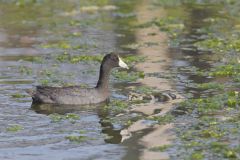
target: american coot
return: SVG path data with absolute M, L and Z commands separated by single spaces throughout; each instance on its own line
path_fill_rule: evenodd
M 99 79 L 95 88 L 82 88 L 79 86 L 60 87 L 38 86 L 36 87 L 36 91 L 32 93 L 32 97 L 33 101 L 34 104 L 39 103 L 63 104 L 74 105 L 79 105 L 94 104 L 106 101 L 108 98 L 110 94 L 108 88 L 109 76 L 112 68 L 119 67 L 125 68 L 128 69 L 128 67 L 117 54 L 113 53 L 109 54 L 108 54 L 103 58 L 100 69 Z

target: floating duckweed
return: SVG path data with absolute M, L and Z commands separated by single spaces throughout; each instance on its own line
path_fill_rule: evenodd
M 86 136 L 76 136 L 70 135 L 72 136 L 66 136 L 65 138 L 70 141 L 73 142 L 80 143 L 85 142 L 90 139 Z
M 65 119 L 75 120 L 79 120 L 80 118 L 80 116 L 76 114 L 72 113 L 68 113 L 65 117 Z
M 200 160 L 204 159 L 204 156 L 202 152 L 198 151 L 193 153 L 192 153 L 190 157 L 190 159 L 195 160 Z
M 75 120 L 79 120 L 80 118 L 80 116 L 76 114 L 72 113 L 69 113 L 65 115 L 61 115 L 56 113 L 52 114 L 49 115 L 52 122 L 59 122 L 63 120 L 70 120 L 71 122 L 75 122 Z
M 200 136 L 204 138 L 219 138 L 223 136 L 225 134 L 220 131 L 215 130 L 213 127 L 213 129 L 209 128 L 211 129 L 203 130 L 200 132 Z
M 43 79 L 41 81 L 40 79 L 40 83 L 44 86 L 46 86 L 51 82 L 47 79 Z
M 210 72 L 210 74 L 208 75 L 213 76 L 236 76 L 240 74 L 240 64 L 230 64 L 226 65 L 217 67 L 214 71 Z
M 127 101 L 121 100 L 111 100 L 109 104 L 104 106 L 104 110 L 110 110 L 114 113 L 118 113 L 123 111 L 128 108 L 129 105 Z
M 218 51 L 222 51 L 222 50 L 224 43 L 223 39 L 220 39 L 217 38 L 213 39 L 208 39 L 198 42 L 197 41 L 194 45 L 200 49 L 203 50 L 207 50 Z
M 50 76 L 53 74 L 51 70 L 45 69 L 41 71 L 41 74 L 49 77 Z
M 146 86 L 138 86 L 140 87 L 136 87 L 135 90 L 137 93 L 144 94 L 150 94 L 154 92 L 154 88 L 153 88 Z
M 79 133 L 82 134 L 86 134 L 88 132 L 85 130 L 79 130 Z
M 52 122 L 58 122 L 62 120 L 69 120 L 73 122 L 76 120 L 79 120 L 80 118 L 80 116 L 76 114 L 72 113 L 68 113 L 65 115 L 61 115 L 57 113 L 52 113 L 54 114 L 50 114 L 49 117 L 51 118 Z
M 226 103 L 228 103 L 228 99 L 232 99 L 232 96 L 227 94 L 220 94 L 222 95 L 217 95 L 212 97 L 204 98 L 194 99 L 190 99 L 183 102 L 179 103 L 179 107 L 190 112 L 194 110 L 195 109 L 197 109 L 198 113 L 202 115 L 206 114 L 210 114 L 224 108 Z
M 24 98 L 28 96 L 23 94 L 17 93 L 11 95 L 13 99 L 14 98 Z
M 94 61 L 101 62 L 103 58 L 103 56 L 99 55 L 95 56 L 83 55 L 78 56 L 77 55 L 70 57 L 70 62 L 73 63 L 77 63 L 81 61 Z
M 174 118 L 171 114 L 165 114 L 167 115 L 160 116 L 156 116 L 149 118 L 149 120 L 153 120 L 158 122 L 160 124 L 166 124 L 171 122 L 175 119 Z
M 217 153 L 223 153 L 224 157 L 227 158 L 237 158 L 237 156 L 236 151 L 230 148 L 228 148 L 227 144 L 226 144 L 222 142 L 212 142 L 210 145 L 213 151 Z
M 160 28 L 160 30 L 165 31 L 169 33 L 170 37 L 176 37 L 177 35 L 178 34 L 182 32 L 182 31 L 185 27 L 181 20 L 173 17 L 168 17 L 164 19 L 155 19 L 153 22 L 154 24 Z
M 224 85 L 222 84 L 220 84 L 215 82 L 211 82 L 209 83 L 205 83 L 199 84 L 196 86 L 200 89 L 216 89 L 223 90 L 224 89 Z
M 6 128 L 7 131 L 10 132 L 17 132 L 24 129 L 23 126 L 19 125 L 15 124 L 17 125 L 12 125 Z
M 21 73 L 29 75 L 32 74 L 32 68 L 25 66 L 21 66 L 20 65 L 19 70 Z
M 69 49 L 73 47 L 67 42 L 63 41 L 61 42 L 50 44 L 46 44 L 42 45 L 42 48 L 56 48 L 65 49 Z
M 146 58 L 147 57 L 141 56 L 129 55 L 123 58 L 124 59 L 124 63 L 125 61 L 128 65 L 134 63 L 144 62 Z
M 143 71 L 131 72 L 130 73 L 126 71 L 115 71 L 114 73 L 113 71 L 113 76 L 119 80 L 122 81 L 128 81 L 130 82 L 135 81 L 140 78 L 144 78 L 145 76 L 144 72 Z
M 49 115 L 52 122 L 58 122 L 64 119 L 64 116 L 56 113 L 52 114 Z
M 200 142 L 192 141 L 194 142 L 187 143 L 185 146 L 185 147 L 190 148 L 194 147 L 198 147 L 202 145 Z
M 32 62 L 39 63 L 43 63 L 44 61 L 45 60 L 41 57 L 33 57 Z
M 116 100 L 112 100 L 110 105 L 113 106 L 115 106 L 119 108 L 124 109 L 128 107 L 128 103 L 126 101 Z
M 159 152 L 163 152 L 167 150 L 170 146 L 171 145 L 161 145 L 163 146 L 159 146 L 153 147 L 149 149 L 150 151 Z
M 239 52 L 240 50 L 240 41 L 239 39 L 235 39 L 235 37 L 228 37 L 228 40 L 215 37 L 211 38 L 198 42 L 197 41 L 194 45 L 201 50 L 209 50 L 215 52 L 225 52 L 234 51 Z
M 57 56 L 56 59 L 61 62 L 62 62 L 66 61 L 70 59 L 70 54 L 69 56 L 68 52 L 65 51 L 63 54 Z
M 171 37 L 175 37 L 180 33 L 182 32 L 185 27 L 181 20 L 177 18 L 173 17 L 168 16 L 170 17 L 159 19 L 153 19 L 152 21 L 148 22 L 147 22 L 143 24 L 138 25 L 137 27 L 144 28 L 150 27 L 150 26 L 154 25 L 158 26 L 160 30 L 168 32 Z
M 236 152 L 232 150 L 229 150 L 224 152 L 224 157 L 229 158 L 237 158 L 237 153 Z

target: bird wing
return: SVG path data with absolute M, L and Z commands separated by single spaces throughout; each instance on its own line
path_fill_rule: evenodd
M 87 96 L 86 94 L 88 89 L 85 89 L 78 86 L 64 87 L 57 87 L 41 86 L 37 86 L 36 88 L 36 92 L 33 98 L 37 101 L 43 102 L 50 103 L 56 102 L 57 100 L 62 98 L 65 97 L 81 97 L 83 98 Z

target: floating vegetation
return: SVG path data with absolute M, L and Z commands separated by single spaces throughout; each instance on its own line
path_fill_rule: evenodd
M 32 68 L 25 66 L 21 66 L 20 65 L 19 70 L 22 74 L 27 74 L 28 75 L 32 74 Z
M 11 132 L 16 132 L 20 131 L 24 129 L 23 126 L 16 124 L 14 125 L 12 125 L 6 128 L 6 131 Z
M 72 113 L 69 113 L 65 115 L 61 115 L 56 113 L 52 114 L 49 115 L 49 116 L 52 122 L 59 122 L 63 120 L 68 120 L 74 123 L 75 121 L 80 119 L 80 116 L 76 114 Z
M 70 135 L 72 136 L 67 136 L 64 138 L 70 141 L 70 142 L 74 142 L 78 143 L 87 142 L 85 141 L 90 140 L 92 139 L 86 136 L 78 135 L 80 136 Z
M 67 115 L 66 113 L 65 119 L 72 120 L 79 120 L 80 118 L 80 116 L 76 114 L 72 113 L 68 113 Z
M 122 111 L 126 110 L 129 106 L 128 102 L 123 100 L 118 100 L 114 99 L 112 100 L 111 100 L 109 104 L 104 106 L 104 110 L 109 110 L 116 114 L 117 113 L 124 112 Z
M 239 39 L 235 39 L 235 37 L 226 37 L 229 39 L 222 39 L 217 37 L 215 38 L 208 38 L 208 39 L 197 42 L 194 44 L 199 50 L 203 50 L 212 51 L 216 53 L 219 52 L 228 52 L 232 51 L 239 52 L 240 50 L 240 41 Z
M 229 64 L 216 67 L 213 71 L 208 74 L 211 76 L 236 76 L 240 75 L 240 64 L 238 63 L 234 63 L 236 64 Z
M 42 48 L 54 48 L 65 49 L 69 49 L 73 47 L 68 43 L 70 42 L 61 41 L 61 42 L 49 44 L 44 44 L 43 43 Z
M 168 113 L 168 114 L 161 116 L 155 116 L 148 118 L 150 120 L 157 121 L 159 125 L 160 124 L 166 124 L 172 122 L 174 120 L 174 116 Z
M 163 31 L 167 32 L 172 39 L 177 37 L 180 33 L 182 33 L 185 28 L 184 24 L 180 18 L 169 16 L 170 17 L 159 19 L 153 19 L 152 21 L 146 22 L 148 23 L 138 25 L 137 27 L 143 28 L 150 27 L 153 25 L 157 26 L 162 31 Z
M 61 62 L 79 63 L 79 62 L 83 61 L 87 62 L 85 61 L 92 61 L 101 62 L 103 58 L 103 56 L 101 55 L 89 56 L 91 55 L 71 55 L 66 52 L 65 52 L 62 54 L 57 56 L 56 59 Z
M 56 59 L 58 61 L 63 62 L 78 63 L 82 61 L 86 62 L 87 61 L 92 61 L 101 62 L 103 58 L 103 55 L 71 55 L 67 52 L 66 51 L 62 54 L 57 56 Z M 131 65 L 141 62 L 145 61 L 145 58 L 147 58 L 143 56 L 129 55 L 128 56 L 124 56 L 123 60 L 129 65 Z
M 130 55 L 126 56 L 122 59 L 124 59 L 124 63 L 125 62 L 129 65 L 136 64 L 137 63 L 144 62 L 146 59 L 147 58 L 143 56 L 133 55 Z
M 27 95 L 19 93 L 14 93 L 16 94 L 12 94 L 11 97 L 14 98 L 23 98 L 27 97 Z
M 119 80 L 120 81 L 134 82 L 135 81 L 138 79 L 144 78 L 145 76 L 144 72 L 142 71 L 132 72 L 134 71 L 129 72 L 125 71 L 113 71 L 113 76 Z
M 222 84 L 214 82 L 209 82 L 211 83 L 207 83 L 197 84 L 197 88 L 206 90 L 209 89 L 213 89 L 222 90 L 226 87 Z
M 94 61 L 101 62 L 103 58 L 104 57 L 100 55 L 94 56 L 82 55 L 78 56 L 77 55 L 70 57 L 70 62 L 73 63 L 77 63 L 81 61 Z
M 40 84 L 44 86 L 48 86 L 50 82 L 48 79 L 42 79 L 38 81 L 40 82 Z
M 193 153 L 192 153 L 190 157 L 190 159 L 191 159 L 194 160 L 192 159 L 197 160 L 203 160 L 204 158 L 204 156 L 202 152 L 201 151 L 197 151 Z
M 196 122 L 189 126 L 187 130 L 179 132 L 181 136 L 182 142 L 186 144 L 186 147 L 190 147 L 194 149 L 194 152 L 189 157 L 204 157 L 201 151 L 204 150 L 208 150 L 208 153 L 210 153 L 217 157 L 234 158 L 238 157 L 237 150 L 238 148 L 230 146 L 230 142 L 226 142 L 226 137 L 231 138 L 228 136 L 234 137 L 238 135 L 239 131 L 234 130 L 229 130 L 228 126 L 235 126 L 239 124 L 235 123 L 231 123 L 231 121 L 235 121 L 239 117 L 237 116 L 231 118 L 227 121 L 223 119 L 215 118 L 214 115 L 227 115 L 233 111 L 231 110 L 237 109 L 240 103 L 240 100 L 238 96 L 238 92 L 231 91 L 231 92 L 216 95 L 212 97 L 193 99 L 187 100 L 179 104 L 181 109 L 186 110 L 190 113 L 196 115 L 196 113 L 199 117 Z
M 149 149 L 150 151 L 159 152 L 163 152 L 167 150 L 170 146 L 171 145 L 163 145 L 161 146 L 156 146 Z

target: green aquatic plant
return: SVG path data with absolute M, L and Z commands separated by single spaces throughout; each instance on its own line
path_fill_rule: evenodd
M 70 55 L 66 50 L 64 53 L 57 56 L 56 59 L 57 61 L 62 62 L 78 63 L 82 61 L 84 62 L 93 61 L 97 62 L 101 62 L 103 58 L 103 55 Z M 123 58 L 124 62 L 125 62 L 129 65 L 131 65 L 145 61 L 145 58 L 147 58 L 143 56 L 129 55 L 128 56 L 124 56 Z
M 72 120 L 79 120 L 80 118 L 80 116 L 76 114 L 72 113 L 69 113 L 65 115 L 65 119 Z
M 217 67 L 212 71 L 208 74 L 211 76 L 236 76 L 240 75 L 240 64 L 238 63 L 234 63 L 236 64 L 230 64 L 222 65 Z
M 160 116 L 154 116 L 147 119 L 151 120 L 159 122 L 157 123 L 160 124 L 166 124 L 172 122 L 173 122 L 174 118 L 174 116 L 169 113 L 168 114 Z
M 213 39 L 208 39 L 200 41 L 195 43 L 194 46 L 195 46 L 199 49 L 202 50 L 206 50 L 217 51 L 215 52 L 220 51 L 224 51 L 224 40 L 219 38 L 215 38 Z
M 68 141 L 73 142 L 80 143 L 85 142 L 91 138 L 89 138 L 86 136 L 79 135 L 81 136 L 70 135 L 72 136 L 66 136 L 65 139 L 70 140 Z
M 65 52 L 62 54 L 57 56 L 56 59 L 57 60 L 61 62 L 80 63 L 78 62 L 84 61 L 84 62 L 88 61 L 92 61 L 101 62 L 103 58 L 103 56 L 102 55 L 98 55 L 92 56 L 94 55 L 71 55 L 67 53 L 69 52 Z
M 224 85 L 219 83 L 213 82 L 209 82 L 211 83 L 207 83 L 197 84 L 197 88 L 202 89 L 214 89 L 223 90 L 224 89 Z
M 194 46 L 198 48 L 200 50 L 205 50 L 215 52 L 215 53 L 220 52 L 227 52 L 234 51 L 239 52 L 240 50 L 240 40 L 230 36 L 230 37 L 223 38 L 215 37 L 211 37 L 207 39 L 194 43 Z
M 133 55 L 127 55 L 129 56 L 124 56 L 123 58 L 124 62 L 125 62 L 129 65 L 138 63 L 143 62 L 147 59 L 146 58 L 145 56 Z
M 63 120 L 68 120 L 74 123 L 75 121 L 80 119 L 80 116 L 76 114 L 72 113 L 69 113 L 65 115 L 61 115 L 56 113 L 52 114 L 49 115 L 49 116 L 52 122 L 59 122 Z
M 42 79 L 38 81 L 41 83 L 40 84 L 44 86 L 45 86 L 49 85 L 50 81 L 47 79 Z
M 159 152 L 163 152 L 167 150 L 171 145 L 164 145 L 160 146 L 156 146 L 149 149 L 150 151 Z
M 110 104 L 110 105 L 119 107 L 120 108 L 126 108 L 128 105 L 126 101 L 120 100 L 114 99 L 116 100 L 112 100 Z
M 49 116 L 52 122 L 58 122 L 64 119 L 64 116 L 56 113 L 52 114 L 49 115 Z
M 24 98 L 28 96 L 23 94 L 17 93 L 11 95 L 13 99 L 14 98 Z
M 69 49 L 73 47 L 69 44 L 69 42 L 64 41 L 60 41 L 60 42 L 49 44 L 44 44 L 43 43 L 42 48 L 56 48 L 65 49 Z
M 202 152 L 201 151 L 197 151 L 193 153 L 192 153 L 189 159 L 194 160 L 203 160 L 204 158 L 204 156 Z
M 209 128 L 205 130 L 200 131 L 199 136 L 203 137 L 204 138 L 222 138 L 220 137 L 224 136 L 224 132 L 217 130 L 216 129 L 218 128 L 212 127 L 210 128 Z
M 127 101 L 114 99 L 109 102 L 111 103 L 109 103 L 103 107 L 103 110 L 108 111 L 110 111 L 114 114 L 122 112 L 128 108 L 129 107 L 129 103 Z
M 20 131 L 24 129 L 23 126 L 16 124 L 14 125 L 12 125 L 6 128 L 6 131 L 11 132 L 16 132 Z
M 142 94 L 151 94 L 156 90 L 154 88 L 146 86 L 137 86 L 139 87 L 135 87 L 134 90 L 136 92 Z
M 195 110 L 195 111 L 197 110 L 199 115 L 212 114 L 220 110 L 224 109 L 228 107 L 235 107 L 240 104 L 240 100 L 238 97 L 237 93 L 233 92 L 226 92 L 228 93 L 216 95 L 212 97 L 203 98 L 193 99 L 189 99 L 178 104 L 179 105 L 179 109 L 182 109 L 189 112 L 190 113 Z
M 28 75 L 32 74 L 33 70 L 32 72 L 32 68 L 25 66 L 21 66 L 20 65 L 19 70 L 22 74 L 27 74 Z
M 113 76 L 120 81 L 125 81 L 132 82 L 137 80 L 138 79 L 144 78 L 145 76 L 144 72 L 143 71 L 139 71 L 133 72 L 134 71 L 129 72 L 125 71 L 113 71 Z
M 66 50 L 64 53 L 57 56 L 56 59 L 57 61 L 62 62 L 66 61 L 70 59 L 70 56 L 68 52 Z
M 70 58 L 70 62 L 73 63 L 77 63 L 81 61 L 94 61 L 101 62 L 103 58 L 103 56 L 101 55 L 92 56 L 86 55 L 78 55 L 80 56 L 76 55 L 75 56 L 71 56 Z
M 223 153 L 223 156 L 226 158 L 237 158 L 237 155 L 236 150 L 229 148 L 227 144 L 222 142 L 220 142 L 214 141 L 216 142 L 211 142 L 210 145 L 212 150 L 216 153 Z

